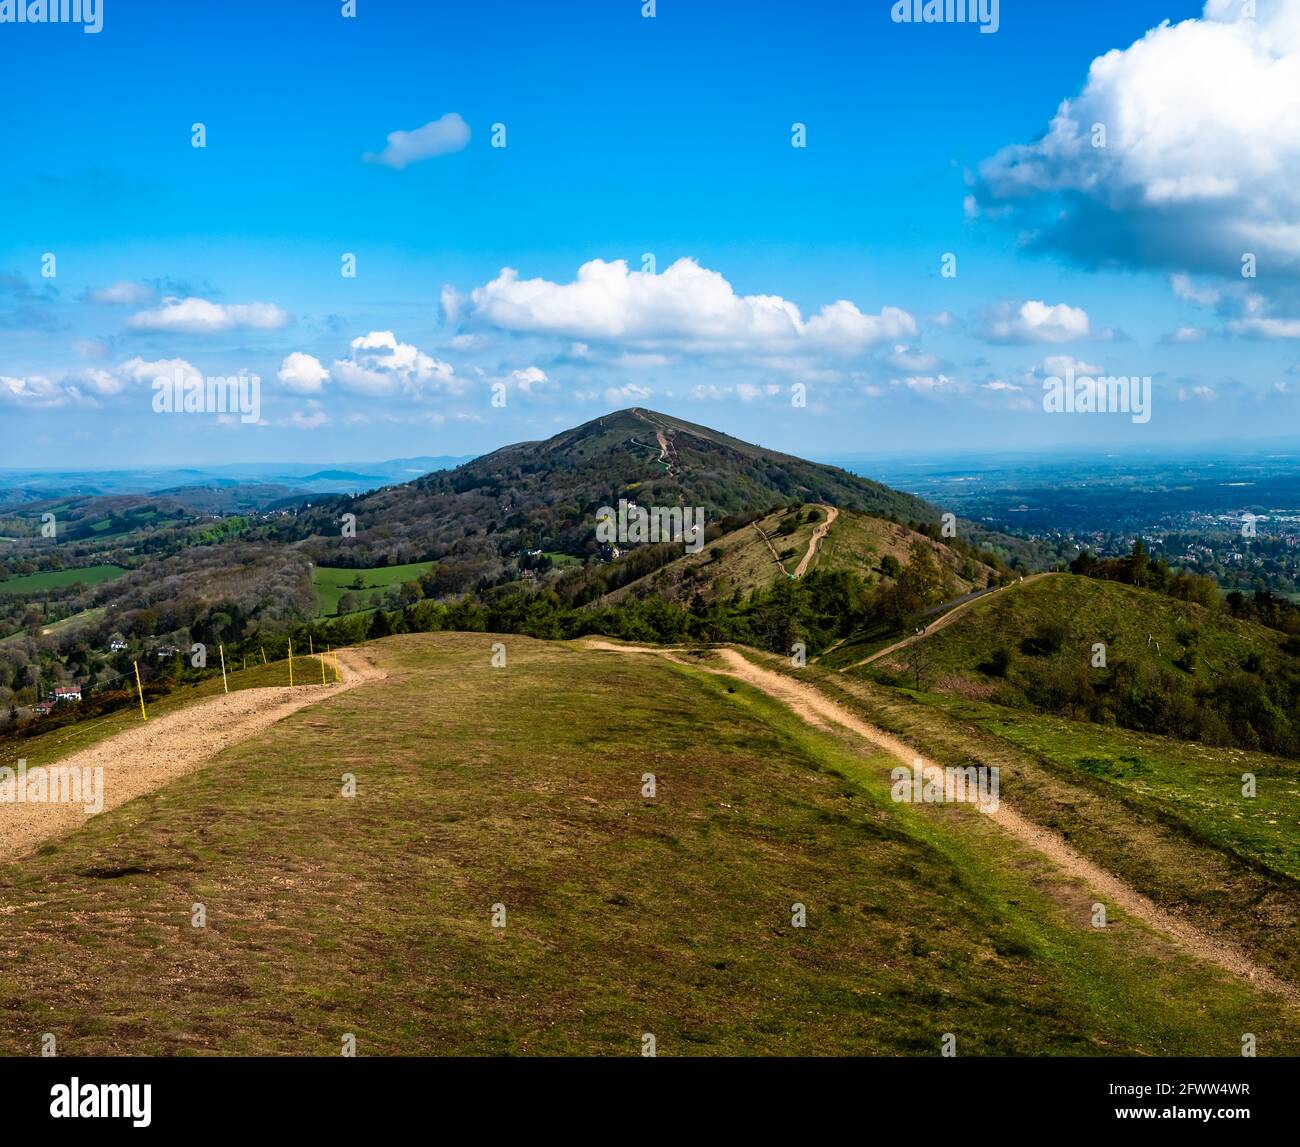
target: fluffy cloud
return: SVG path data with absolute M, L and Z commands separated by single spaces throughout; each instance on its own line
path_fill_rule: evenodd
M 509 379 L 518 389 L 526 393 L 530 393 L 536 388 L 546 385 L 550 380 L 543 370 L 535 366 L 530 366 L 521 370 L 516 370 L 511 372 Z
M 470 127 L 459 114 L 453 112 L 412 131 L 394 131 L 387 136 L 387 146 L 379 153 L 367 153 L 362 157 L 365 162 L 378 164 L 401 170 L 413 163 L 462 150 L 470 140 Z
M 100 396 L 110 397 L 122 393 L 134 385 L 151 386 L 155 379 L 161 377 L 172 379 L 179 374 L 182 378 L 203 377 L 188 361 L 178 358 L 149 361 L 136 356 L 112 368 L 90 368 L 83 370 L 65 381 L 81 390 L 88 391 Z
M 34 407 L 47 407 L 63 405 L 67 400 L 68 396 L 65 390 L 50 380 L 42 376 L 15 377 L 0 375 L 0 402 L 7 404 Z
M 289 390 L 299 393 L 317 393 L 321 391 L 324 383 L 329 377 L 329 371 L 314 357 L 305 353 L 294 351 L 284 359 L 277 374 L 278 380 Z
M 291 316 L 274 304 L 256 302 L 247 304 L 223 305 L 196 297 L 180 298 L 168 297 L 157 308 L 139 312 L 129 318 L 127 324 L 133 330 L 206 334 L 245 328 L 263 330 L 281 329 L 291 322 Z
M 991 311 L 986 324 L 985 335 L 990 341 L 1004 343 L 1025 343 L 1038 342 L 1057 343 L 1090 338 L 1090 320 L 1085 310 L 1064 304 L 1049 305 L 1041 301 L 1027 301 L 1020 304 L 1005 303 Z
M 523 280 L 510 268 L 466 297 L 444 294 L 444 313 L 473 325 L 492 327 L 518 334 L 546 335 L 588 343 L 615 343 L 641 350 L 673 350 L 694 353 L 814 354 L 855 354 L 884 341 L 896 341 L 915 335 L 918 327 L 910 314 L 888 306 L 877 315 L 865 314 L 849 301 L 833 302 L 805 320 L 796 304 L 774 295 L 738 296 L 726 278 L 690 259 L 680 259 L 660 274 L 629 270 L 626 261 L 593 260 L 581 266 L 574 282 L 558 283 L 542 279 Z
M 154 288 L 142 283 L 125 281 L 119 281 L 108 286 L 87 291 L 86 298 L 90 303 L 109 305 L 144 305 L 153 301 L 155 294 Z
M 403 393 L 418 397 L 426 387 L 456 391 L 461 390 L 461 383 L 450 364 L 433 358 L 412 345 L 399 342 L 391 331 L 376 331 L 352 340 L 349 358 L 334 361 L 329 374 L 347 389 L 357 393 L 373 396 L 387 396 Z
M 1201 18 L 1157 26 L 1128 48 L 1112 50 L 1094 60 L 1081 94 L 1061 103 L 1045 134 L 1033 144 L 1009 147 L 982 163 L 974 189 L 977 208 L 1005 214 L 1029 232 L 1031 245 L 1066 253 L 1080 263 L 1177 268 L 1231 275 L 1246 251 L 1259 255 L 1261 268 L 1300 273 L 1300 83 L 1300 0 L 1258 0 L 1255 18 L 1240 0 L 1209 0 Z M 1105 126 L 1105 147 L 1094 146 L 1094 125 Z

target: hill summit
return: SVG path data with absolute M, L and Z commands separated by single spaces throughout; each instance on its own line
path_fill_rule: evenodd
M 583 559 L 595 552 L 595 511 L 624 497 L 646 506 L 702 506 L 708 520 L 760 511 L 788 502 L 824 502 L 848 510 L 909 521 L 936 520 L 938 511 L 925 501 L 835 467 L 808 461 L 739 440 L 716 430 L 636 406 L 607 414 L 545 440 L 510 445 L 453 469 L 359 497 L 322 501 L 299 521 L 318 563 L 355 566 L 436 560 L 458 562 L 493 581 L 514 553 L 531 547 Z M 344 512 L 357 515 L 357 538 L 339 540 L 335 520 Z M 458 588 L 472 589 L 478 577 Z

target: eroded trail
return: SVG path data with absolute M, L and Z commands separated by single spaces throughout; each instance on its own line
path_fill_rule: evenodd
M 998 826 L 1053 862 L 1060 870 L 1083 883 L 1105 901 L 1176 942 L 1188 952 L 1222 968 L 1260 988 L 1284 996 L 1294 1004 L 1300 1004 L 1300 989 L 1260 966 L 1232 944 L 1207 933 L 1168 912 L 1082 855 L 1056 834 L 1022 817 L 1003 800 L 989 816 Z M 902 740 L 870 724 L 808 684 L 754 664 L 733 648 L 715 650 L 727 665 L 725 671 L 704 665 L 698 667 L 742 680 L 782 702 L 806 722 L 823 730 L 839 725 L 911 767 L 921 761 L 920 754 Z M 647 653 L 681 660 L 672 650 L 588 640 L 585 647 L 627 653 Z
M 807 551 L 796 569 L 794 576 L 798 578 L 803 576 L 816 552 L 818 544 L 826 535 L 839 514 L 839 510 L 834 507 L 827 507 L 827 519 L 816 526 L 810 539 Z
M 358 685 L 387 677 L 359 648 L 338 651 L 342 683 L 247 689 L 221 695 L 150 719 L 95 745 L 55 761 L 28 758 L 27 767 L 54 766 L 76 769 L 103 769 L 103 811 L 109 810 L 200 768 L 225 749 L 258 734 L 301 708 L 325 701 Z M 75 829 L 90 819 L 84 803 L 12 803 L 0 802 L 0 860 L 23 856 L 46 840 Z

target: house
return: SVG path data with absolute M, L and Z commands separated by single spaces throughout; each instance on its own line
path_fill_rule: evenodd
M 50 695 L 50 700 L 56 704 L 66 702 L 80 702 L 82 698 L 82 692 L 79 686 L 56 686 Z
M 45 701 L 35 703 L 32 707 L 32 711 L 33 715 L 38 717 L 47 715 L 52 712 L 53 706 L 51 702 Z
M 120 633 L 115 633 L 110 636 L 109 643 L 109 650 L 113 653 L 117 653 L 125 651 L 128 647 L 126 640 Z

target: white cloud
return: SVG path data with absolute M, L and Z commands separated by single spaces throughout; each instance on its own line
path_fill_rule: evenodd
M 513 370 L 508 378 L 518 389 L 526 393 L 531 393 L 534 388 L 547 384 L 550 380 L 543 370 L 535 366 L 530 366 L 521 370 Z
M 1031 231 L 1031 245 L 1065 252 L 1082 263 L 1156 266 L 1231 275 L 1245 252 L 1257 253 L 1262 265 L 1300 273 L 1300 70 L 1300 1 L 1258 0 L 1256 17 L 1238 0 L 1208 0 L 1203 18 L 1159 25 L 1127 48 L 1112 50 L 1093 60 L 1082 93 L 1061 103 L 1044 136 L 1030 145 L 1008 147 L 982 164 L 975 192 L 982 206 L 1011 205 L 1014 222 Z M 1094 147 L 1094 124 L 1105 126 L 1105 147 Z
M 1104 371 L 1102 366 L 1077 359 L 1069 355 L 1048 355 L 1035 373 L 1040 378 L 1050 377 L 1063 378 L 1072 373 L 1074 377 L 1102 375 Z
M 106 287 L 89 290 L 86 295 L 87 301 L 97 304 L 114 305 L 143 305 L 153 301 L 156 293 L 152 287 L 142 283 L 126 281 L 119 281 Z
M 380 164 L 400 171 L 410 164 L 438 156 L 461 151 L 468 143 L 471 135 L 469 126 L 459 114 L 453 111 L 412 131 L 394 131 L 387 136 L 387 145 L 380 154 L 366 153 L 363 157 L 364 162 Z
M 162 377 L 172 380 L 179 374 L 183 379 L 202 377 L 193 365 L 181 358 L 149 360 L 136 356 L 110 368 L 87 368 L 64 380 L 70 386 L 103 397 L 111 397 L 122 393 L 133 386 L 151 387 L 155 379 Z
M 216 333 L 244 328 L 267 330 L 279 329 L 291 323 L 291 316 L 274 304 L 257 302 L 246 304 L 225 305 L 194 297 L 182 299 L 169 296 L 157 308 L 136 313 L 128 319 L 127 325 L 134 330 L 194 333 Z
M 329 419 L 325 413 L 317 408 L 307 412 L 295 411 L 290 415 L 289 424 L 295 428 L 306 430 L 314 430 L 328 423 Z
M 1208 332 L 1202 328 L 1184 325 L 1179 327 L 1163 340 L 1169 343 L 1178 344 L 1184 344 L 1202 341 L 1207 338 Z
M 1204 307 L 1211 307 L 1219 303 L 1221 292 L 1213 288 L 1198 286 L 1189 275 L 1182 273 L 1174 273 L 1170 278 L 1172 290 L 1178 299 L 1191 302 Z
M 604 392 L 604 400 L 611 405 L 621 405 L 628 401 L 639 402 L 651 397 L 653 393 L 651 389 L 630 383 L 619 387 L 609 387 Z
M 48 407 L 61 405 L 67 401 L 67 393 L 55 383 L 45 377 L 36 375 L 24 377 L 16 377 L 0 375 L 0 402 L 16 405 L 36 407 Z
M 451 364 L 433 358 L 412 345 L 399 342 L 391 331 L 376 331 L 352 340 L 349 358 L 334 361 L 329 374 L 347 390 L 373 396 L 385 396 L 403 393 L 418 397 L 426 387 L 457 392 L 462 388 Z
M 886 361 L 898 370 L 913 373 L 927 372 L 935 370 L 940 364 L 938 357 L 930 353 L 913 349 L 905 345 L 896 345 Z
M 299 393 L 317 393 L 322 390 L 324 382 L 329 379 L 329 371 L 314 357 L 302 352 L 294 351 L 284 359 L 277 374 L 278 380 L 289 390 Z
M 988 318 L 984 335 L 993 342 L 1020 343 L 1044 342 L 1053 343 L 1073 341 L 1090 337 L 1090 319 L 1085 310 L 1064 304 L 1051 305 L 1032 299 L 1021 304 L 1005 303 L 994 309 Z
M 547 335 L 584 342 L 618 343 L 641 351 L 676 350 L 698 353 L 823 353 L 852 355 L 883 341 L 896 341 L 916 334 L 914 318 L 898 308 L 886 307 L 877 315 L 864 314 L 853 303 L 841 300 L 828 305 L 806 320 L 794 303 L 773 295 L 738 296 L 725 278 L 690 259 L 679 259 L 660 274 L 629 270 L 626 260 L 607 262 L 597 259 L 582 265 L 574 282 L 558 283 L 542 279 L 524 280 L 508 267 L 495 279 L 471 292 L 464 312 L 467 323 L 494 327 L 515 333 Z
M 1285 339 L 1300 338 L 1300 318 L 1287 318 L 1277 317 L 1272 314 L 1272 304 L 1260 295 L 1251 294 L 1244 297 L 1241 303 L 1240 316 L 1226 323 L 1226 329 L 1231 333 L 1267 339 Z

